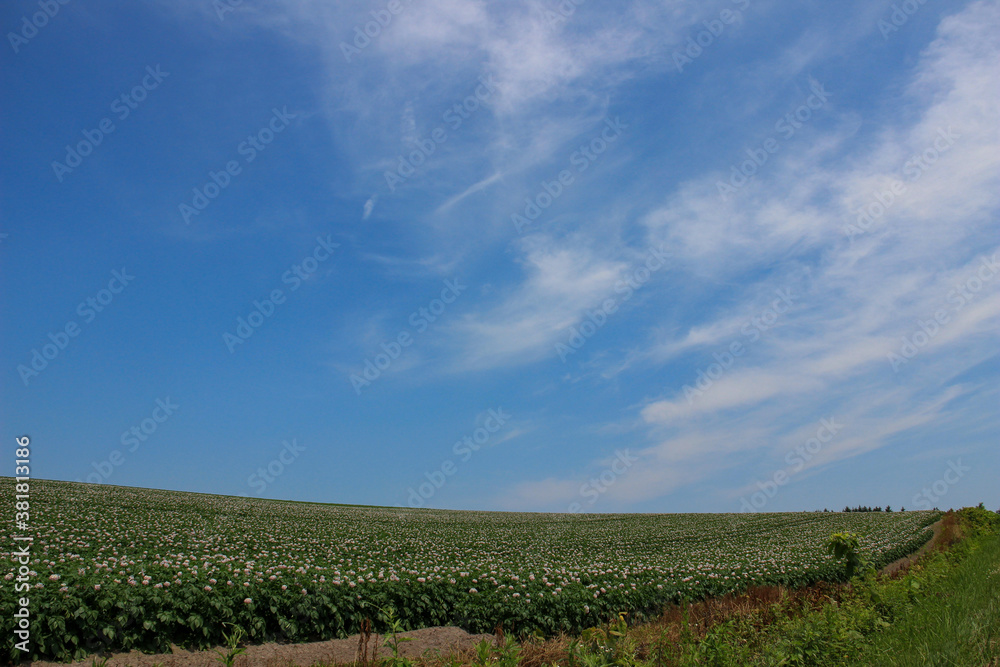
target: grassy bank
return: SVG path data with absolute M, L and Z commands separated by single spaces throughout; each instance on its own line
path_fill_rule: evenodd
M 955 665 L 1000 666 L 1000 536 L 978 540 L 964 560 L 933 585 L 923 601 L 891 627 L 876 635 L 863 653 L 861 663 L 875 666 L 924 667 L 928 665 Z

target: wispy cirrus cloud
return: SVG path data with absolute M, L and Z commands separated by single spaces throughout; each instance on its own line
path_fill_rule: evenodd
M 455 369 L 467 371 L 532 361 L 552 354 L 555 342 L 571 326 L 579 322 L 586 310 L 611 293 L 626 267 L 626 263 L 604 259 L 593 250 L 581 245 L 574 246 L 543 237 L 531 237 L 523 242 L 526 254 L 521 263 L 526 274 L 524 282 L 491 307 L 465 315 L 451 330 L 455 351 Z

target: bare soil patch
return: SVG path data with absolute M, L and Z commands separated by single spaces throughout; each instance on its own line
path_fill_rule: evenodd
M 286 667 L 290 665 L 308 667 L 317 664 L 349 663 L 356 661 L 361 643 L 359 634 L 350 638 L 298 644 L 267 644 L 250 646 L 236 661 L 237 667 Z M 470 649 L 483 639 L 494 640 L 493 634 L 471 635 L 457 627 L 434 627 L 402 633 L 398 636 L 413 638 L 400 644 L 400 654 L 412 658 L 438 654 L 442 656 Z M 135 651 L 110 656 L 106 667 L 152 667 L 157 664 L 166 667 L 215 667 L 219 665 L 217 654 L 212 651 L 188 651 L 175 647 L 171 654 L 145 654 Z M 385 638 L 372 634 L 367 645 L 369 659 L 376 653 L 381 658 L 392 654 L 383 646 Z M 31 667 L 91 667 L 92 658 L 71 663 L 39 661 L 30 663 Z

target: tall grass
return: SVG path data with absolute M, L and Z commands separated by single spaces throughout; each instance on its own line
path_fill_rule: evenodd
M 875 636 L 869 650 L 864 655 L 862 664 L 877 666 L 914 667 L 965 665 L 979 667 L 1000 665 L 1000 538 L 995 537 L 984 541 L 938 586 L 933 587 L 926 599 L 893 625 Z

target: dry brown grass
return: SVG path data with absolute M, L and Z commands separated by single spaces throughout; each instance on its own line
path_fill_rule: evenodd
M 955 544 L 965 539 L 966 535 L 958 516 L 954 511 L 950 510 L 941 518 L 941 532 L 936 543 L 933 548 L 940 551 L 946 550 Z

